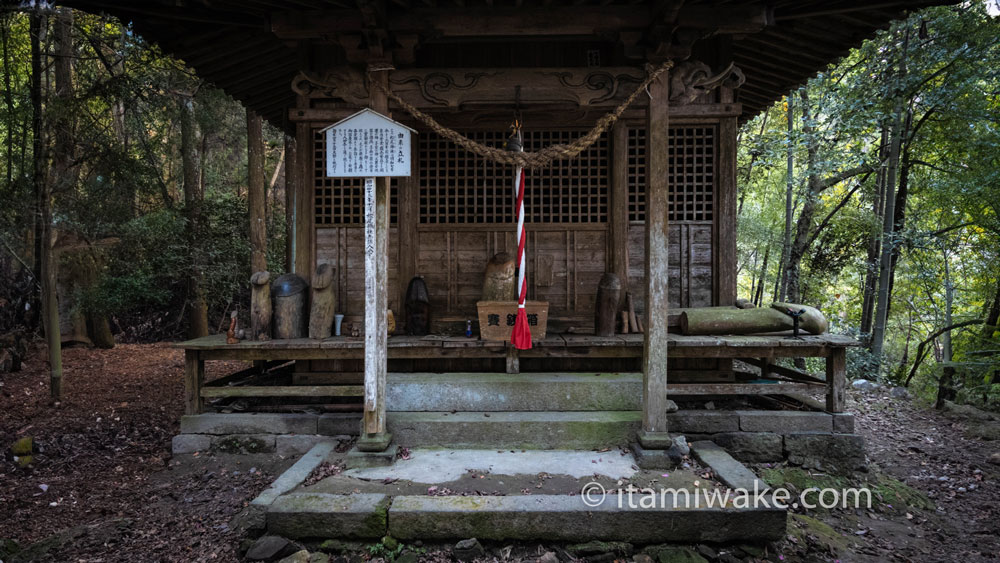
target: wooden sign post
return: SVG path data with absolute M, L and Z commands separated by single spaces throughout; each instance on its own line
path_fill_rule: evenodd
M 326 171 L 328 177 L 364 178 L 365 334 L 365 385 L 362 433 L 357 446 L 360 451 L 384 451 L 392 439 L 386 431 L 386 415 L 385 394 L 387 363 L 388 222 L 388 177 L 411 176 L 411 135 L 415 131 L 370 109 L 365 109 L 323 130 L 325 141 Z

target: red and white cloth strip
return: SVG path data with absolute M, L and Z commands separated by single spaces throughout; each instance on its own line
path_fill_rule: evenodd
M 525 174 L 522 167 L 517 167 L 515 174 L 515 186 L 517 216 L 516 239 L 518 250 L 518 310 L 515 323 L 511 337 L 511 342 L 517 349 L 524 350 L 532 348 L 531 334 L 525 310 L 525 302 L 527 293 L 525 248 L 526 240 L 524 222 L 525 215 L 524 208 Z

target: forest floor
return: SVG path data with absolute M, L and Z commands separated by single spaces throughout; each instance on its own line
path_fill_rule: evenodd
M 119 346 L 112 350 L 65 349 L 65 401 L 51 405 L 43 350 L 36 350 L 20 373 L 0 375 L 0 561 L 8 539 L 33 550 L 41 561 L 240 561 L 242 536 L 228 525 L 232 517 L 294 460 L 267 454 L 251 456 L 171 456 L 170 448 L 183 408 L 183 354 L 165 344 Z M 988 463 L 1000 443 L 973 436 L 985 425 L 997 425 L 975 412 L 943 413 L 879 392 L 864 395 L 851 392 L 850 407 L 867 442 L 870 470 L 856 478 L 876 485 L 878 500 L 871 510 L 816 511 L 789 516 L 789 538 L 760 550 L 732 548 L 730 557 L 746 561 L 992 561 L 999 555 L 1000 466 Z M 548 548 L 535 544 L 515 546 L 515 551 L 491 549 L 489 560 L 535 560 Z M 9 446 L 26 435 L 34 439 L 33 463 L 21 468 Z M 781 467 L 764 469 L 773 477 L 799 483 L 803 474 L 819 484 L 826 477 Z M 420 559 L 450 561 L 448 550 L 426 546 Z M 235 362 L 211 367 L 228 373 L 244 366 Z

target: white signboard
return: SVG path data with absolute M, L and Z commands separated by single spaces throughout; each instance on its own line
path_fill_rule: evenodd
M 411 175 L 411 148 L 410 137 L 415 131 L 372 110 L 367 108 L 325 129 L 326 175 L 330 177 L 402 177 Z

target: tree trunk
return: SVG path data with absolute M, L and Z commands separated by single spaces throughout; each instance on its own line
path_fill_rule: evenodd
M 204 194 L 201 187 L 200 175 L 201 163 L 198 148 L 193 96 L 183 96 L 180 101 L 181 123 L 181 145 L 183 176 L 183 187 L 187 220 L 187 234 L 192 260 L 192 266 L 189 276 L 189 296 L 191 303 L 189 322 L 189 337 L 194 338 L 208 336 L 207 304 L 202 285 L 203 254 L 201 250 L 200 234 L 202 223 L 202 206 Z
M 878 278 L 878 267 L 881 244 L 881 230 L 872 233 L 869 242 L 864 277 L 862 313 L 860 325 L 861 334 L 870 335 L 872 330 L 876 289 L 876 282 Z M 886 181 L 886 172 L 884 166 L 880 166 L 876 182 L 876 196 L 873 205 L 873 215 L 877 218 L 883 218 L 884 192 Z M 887 157 L 888 147 L 888 128 L 883 124 L 881 132 L 881 139 L 879 149 L 879 162 L 884 163 Z
M 771 245 L 769 241 L 766 246 L 762 266 L 760 272 L 760 280 L 756 289 L 756 293 L 752 298 L 754 304 L 759 307 L 761 304 L 766 277 Z
M 15 128 L 15 112 L 11 79 L 11 72 L 9 50 L 10 27 L 14 16 L 14 11 L 3 13 L 0 23 L 0 42 L 2 42 L 4 97 L 7 109 L 6 158 L 6 184 L 8 188 L 13 187 L 13 183 Z
M 901 148 L 899 175 L 899 182 L 894 205 L 893 222 L 893 233 L 900 233 L 904 231 L 906 216 L 906 206 L 908 194 L 908 184 L 910 168 L 909 147 L 909 140 Z M 890 255 L 889 286 L 886 318 L 891 314 L 891 309 L 896 267 L 901 254 L 902 246 L 894 244 Z M 907 139 L 911 128 L 913 115 L 912 107 L 907 111 L 902 134 L 902 139 Z
M 953 360 L 953 352 L 951 331 L 947 331 L 942 336 L 942 360 L 943 366 L 939 384 L 935 407 L 939 409 L 944 406 L 945 401 L 954 401 L 956 397 L 956 391 L 954 385 L 955 368 L 952 364 Z M 953 321 L 952 317 L 953 313 L 954 288 L 951 278 L 947 250 L 944 255 L 945 289 L 945 326 L 951 326 Z
M 36 228 L 40 228 L 41 233 L 36 242 L 40 278 L 42 283 L 42 301 L 44 332 L 47 340 L 50 369 L 50 391 L 52 399 L 59 401 L 62 397 L 62 367 L 59 314 L 56 293 L 56 266 L 53 254 L 52 203 L 51 187 L 46 174 L 48 157 L 43 124 L 42 78 L 43 68 L 41 38 L 47 25 L 47 18 L 38 9 L 30 11 L 29 20 L 32 76 L 30 97 L 32 108 L 33 162 L 33 185 L 36 198 L 37 219 Z
M 264 153 L 261 117 L 251 110 L 246 109 L 247 127 L 248 153 L 248 203 L 250 220 L 251 272 L 267 271 L 266 209 L 266 198 L 264 168 Z
M 794 93 L 790 93 L 787 97 L 787 150 L 786 158 L 787 162 L 786 179 L 785 222 L 782 246 L 782 252 L 779 267 L 779 279 L 780 289 L 776 292 L 775 301 L 785 301 L 787 296 L 788 282 L 788 268 L 791 245 L 791 240 L 793 209 L 794 165 L 794 145 L 793 140 L 794 124 L 793 97 Z
M 888 317 L 888 312 L 890 261 L 894 246 L 895 190 L 902 137 L 903 101 L 902 92 L 896 92 L 890 134 L 891 142 L 885 190 L 885 210 L 879 269 L 878 299 L 874 320 L 871 344 L 871 351 L 875 358 L 877 369 L 880 369 Z M 909 38 L 909 28 L 903 31 L 903 42 L 896 85 L 899 90 L 907 71 L 906 67 Z

